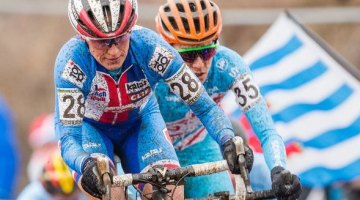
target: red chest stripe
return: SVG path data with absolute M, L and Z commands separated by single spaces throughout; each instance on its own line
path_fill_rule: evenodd
M 116 84 L 114 80 L 109 76 L 107 75 L 103 75 L 103 77 L 105 80 L 107 84 L 109 92 L 109 97 L 110 101 L 108 105 L 108 107 L 118 107 L 120 104 L 118 97 Z M 104 112 L 100 119 L 101 122 L 109 123 L 113 123 L 116 113 L 110 111 L 108 112 Z
M 120 77 L 120 78 L 118 86 L 119 88 L 121 103 L 121 105 L 128 105 L 130 102 L 129 98 L 130 98 L 126 91 L 125 85 L 128 81 L 128 77 L 126 73 Z M 126 112 L 119 113 L 118 118 L 117 116 L 116 122 L 120 122 L 124 121 L 128 119 L 128 116 L 129 112 L 125 111 Z

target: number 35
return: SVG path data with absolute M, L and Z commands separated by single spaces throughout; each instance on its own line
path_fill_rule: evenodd
M 259 90 L 249 75 L 245 75 L 238 80 L 233 89 L 236 95 L 238 104 L 243 108 L 246 109 L 254 102 L 257 101 L 260 95 L 259 94 Z

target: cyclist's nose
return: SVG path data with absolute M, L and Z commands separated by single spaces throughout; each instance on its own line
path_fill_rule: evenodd
M 120 53 L 120 49 L 118 45 L 112 44 L 111 45 L 107 51 L 107 53 L 113 55 L 118 55 L 116 54 Z
M 195 72 L 200 72 L 204 67 L 205 66 L 205 62 L 202 60 L 200 56 L 197 56 L 193 63 L 190 64 L 191 68 L 193 68 L 193 69 L 197 71 Z

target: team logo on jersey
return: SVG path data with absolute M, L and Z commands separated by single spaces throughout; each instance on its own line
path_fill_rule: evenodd
M 131 101 L 134 102 L 135 102 L 145 97 L 150 94 L 151 90 L 151 89 L 152 88 L 148 87 L 143 90 L 137 93 L 130 95 L 129 96 Z
M 94 86 L 94 90 L 89 96 L 89 97 L 91 100 L 100 101 L 106 101 L 107 94 L 107 90 L 106 89 L 102 87 L 97 84 Z
M 67 80 L 80 88 L 82 88 L 84 83 L 86 80 L 86 76 L 85 74 L 78 65 L 71 60 L 69 60 L 66 65 L 62 74 L 62 78 L 66 80 Z
M 144 90 L 144 89 L 149 87 L 149 81 L 148 83 L 147 79 L 140 79 L 142 80 L 126 83 L 126 86 L 125 84 L 127 94 L 130 94 L 138 92 Z
M 173 95 L 169 94 L 171 95 L 166 95 L 165 97 L 166 101 L 173 102 L 181 102 L 181 99 L 175 95 Z
M 148 152 L 143 155 L 142 157 L 142 161 L 146 160 L 147 159 L 163 152 L 163 148 L 159 147 L 161 148 L 152 149 Z
M 238 77 L 240 73 L 241 73 L 240 68 L 235 66 L 236 67 L 232 67 L 230 70 L 229 75 L 233 78 L 234 78 Z
M 155 49 L 154 53 L 150 61 L 149 66 L 155 71 L 161 75 L 163 75 L 174 58 L 174 57 L 171 52 L 167 49 L 159 45 L 157 45 Z
M 226 60 L 223 58 L 222 58 L 218 60 L 215 65 L 219 70 L 224 71 L 226 68 L 227 64 L 227 60 Z

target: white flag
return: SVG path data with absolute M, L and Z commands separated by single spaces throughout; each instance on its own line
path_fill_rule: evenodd
M 264 97 L 267 101 L 277 129 L 283 138 L 286 145 L 290 147 L 295 144 L 299 146 L 298 151 L 288 153 L 288 168 L 294 173 L 299 175 L 303 184 L 307 186 L 324 186 L 339 181 L 347 181 L 352 180 L 360 176 L 360 80 L 359 72 L 333 51 L 320 39 L 293 18 L 288 12 L 282 14 L 258 42 L 245 54 L 244 58 L 249 65 Z M 224 100 L 225 111 L 230 112 L 234 117 L 239 117 L 239 111 L 232 97 L 228 96 Z

